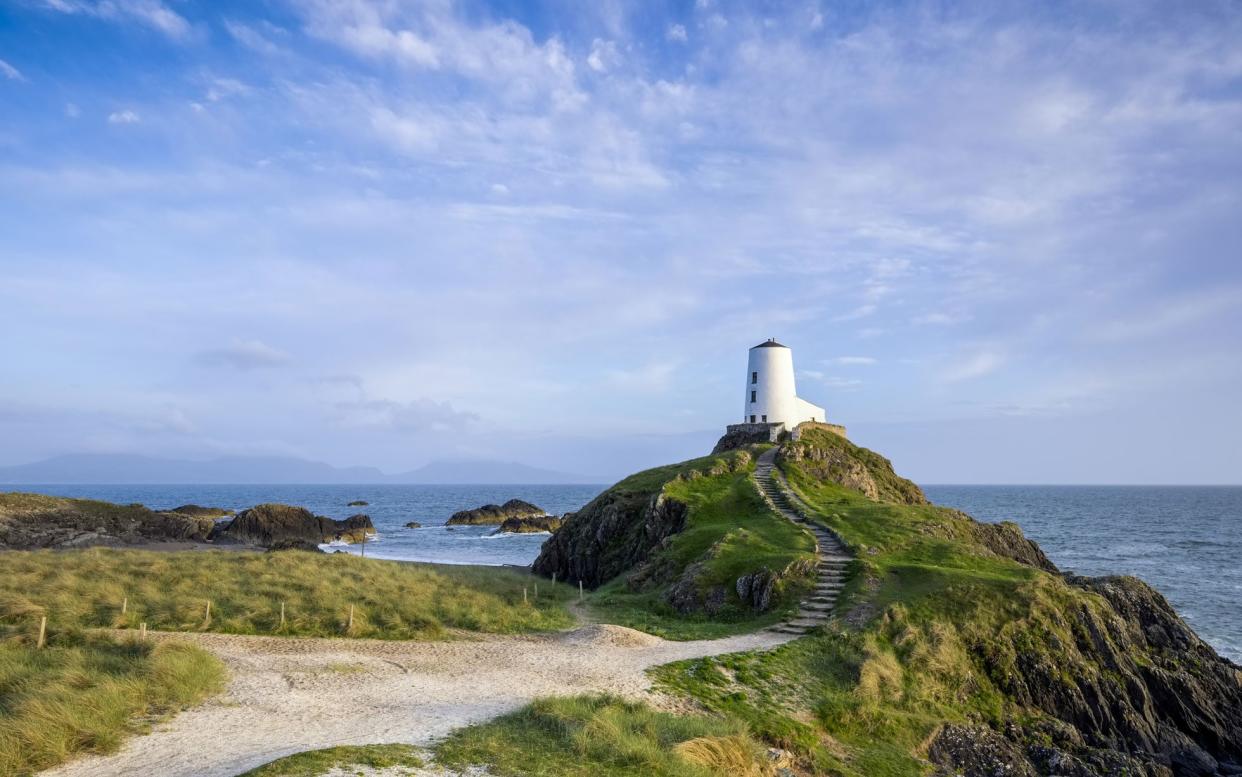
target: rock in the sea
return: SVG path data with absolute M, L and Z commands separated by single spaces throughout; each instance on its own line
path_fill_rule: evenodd
M 527 533 L 554 532 L 562 526 L 563 518 L 551 515 L 540 515 L 525 517 L 515 517 L 506 519 L 493 534 L 512 533 Z
M 347 503 L 347 506 L 367 506 L 370 504 L 364 500 L 355 500 Z
M 405 524 L 406 528 L 414 529 L 421 528 L 422 524 L 418 522 L 414 521 L 410 521 Z
M 193 504 L 186 504 L 166 511 L 199 518 L 203 517 L 208 518 L 219 518 L 231 516 L 235 514 L 233 510 L 215 507 L 206 507 Z
M 280 504 L 269 503 L 255 506 L 241 512 L 226 526 L 219 530 L 218 535 L 221 539 L 267 546 L 282 542 L 296 540 L 317 544 L 339 540 L 349 542 L 364 542 L 367 535 L 374 534 L 374 527 L 369 517 L 363 514 L 354 515 L 342 521 L 322 516 L 316 516 L 304 508 Z
M 499 525 L 512 518 L 526 518 L 548 515 L 545 510 L 537 506 L 519 499 L 512 499 L 501 505 L 487 504 L 475 509 L 462 511 L 453 514 L 447 521 L 447 525 Z

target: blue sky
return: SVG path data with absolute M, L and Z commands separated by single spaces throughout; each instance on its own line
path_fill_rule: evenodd
M 926 3 L 481 3 L 372 1 L 0 0 L 0 465 L 82 450 L 192 457 L 274 453 L 402 471 L 436 458 L 497 458 L 608 476 L 702 452 L 741 411 L 746 348 L 772 335 L 794 348 L 800 393 L 922 482 L 1242 482 L 1242 11 L 1236 2 Z

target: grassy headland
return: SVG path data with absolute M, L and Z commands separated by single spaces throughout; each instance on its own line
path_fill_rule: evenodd
M 626 553 L 636 564 L 602 583 L 588 598 L 593 612 L 600 619 L 673 639 L 713 638 L 752 630 L 788 617 L 795 608 L 799 594 L 810 585 L 814 538 L 771 510 L 762 499 L 750 477 L 754 464 L 750 451 L 735 451 L 640 472 L 618 483 L 569 521 L 590 521 L 594 504 L 601 504 L 630 525 L 621 526 L 619 538 L 602 548 L 602 555 Z M 766 569 L 782 576 L 769 605 L 761 610 L 739 598 L 734 583 L 739 577 Z M 648 548 L 636 547 L 637 537 L 659 522 L 678 522 L 661 541 Z M 620 563 L 598 570 L 601 578 Z

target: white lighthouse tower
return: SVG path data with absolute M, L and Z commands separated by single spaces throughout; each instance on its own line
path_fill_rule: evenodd
M 779 424 L 791 430 L 802 422 L 826 423 L 826 414 L 824 409 L 797 397 L 791 349 L 772 339 L 749 349 L 743 424 Z

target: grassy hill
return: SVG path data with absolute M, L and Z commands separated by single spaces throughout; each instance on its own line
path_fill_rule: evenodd
M 929 505 L 917 487 L 895 475 L 886 459 L 828 432 L 811 431 L 780 449 L 778 465 L 806 515 L 837 532 L 856 557 L 832 625 L 777 649 L 681 662 L 654 670 L 657 686 L 718 721 L 744 722 L 748 734 L 788 754 L 792 773 L 870 777 L 947 773 L 981 777 L 996 775 L 1209 775 L 1242 761 L 1242 673 L 1195 636 L 1158 593 L 1136 579 L 1063 576 L 1013 524 L 984 525 L 955 510 Z M 711 560 L 719 570 L 742 570 L 747 551 L 730 546 L 728 515 L 758 517 L 735 509 L 743 489 L 721 472 L 684 491 L 658 470 L 664 494 L 686 498 L 693 515 L 721 517 L 698 524 L 701 533 L 682 547 L 723 549 Z M 514 763 L 513 719 L 473 731 L 473 763 Z M 669 552 L 679 542 L 675 533 L 650 557 L 671 564 L 663 579 L 676 575 L 676 563 L 693 565 L 701 555 Z M 583 743 L 578 756 L 614 764 L 622 753 L 595 754 Z M 678 612 L 663 610 L 658 627 L 675 631 Z M 519 765 L 498 774 L 540 774 Z M 610 582 L 599 590 L 604 604 L 610 587 L 621 589 L 623 582 Z M 773 774 L 761 764 L 744 773 Z M 613 727 L 639 726 L 635 716 Z M 659 734 L 652 728 L 646 743 L 655 745 Z M 701 629 L 692 612 L 690 632 Z

